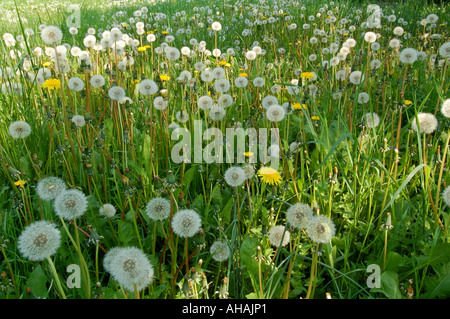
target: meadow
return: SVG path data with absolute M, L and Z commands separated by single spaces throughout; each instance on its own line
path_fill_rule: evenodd
M 399 2 L 269 0 L 107 1 L 9 0 L 1 2 L 0 92 L 0 298 L 9 299 L 437 299 L 450 297 L 450 184 L 449 161 L 450 122 L 449 71 L 450 45 L 448 20 L 450 5 L 445 2 Z

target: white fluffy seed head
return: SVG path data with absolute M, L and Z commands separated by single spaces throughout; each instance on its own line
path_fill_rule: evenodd
M 310 221 L 306 229 L 307 234 L 311 240 L 317 243 L 328 243 L 335 235 L 335 226 L 332 220 L 325 216 L 313 216 Z
M 213 259 L 218 262 L 222 262 L 227 260 L 229 258 L 230 254 L 230 249 L 227 242 L 222 240 L 217 240 L 211 245 L 210 249 L 210 253 Z
M 24 257 L 32 261 L 41 261 L 55 254 L 60 247 L 61 239 L 60 231 L 56 227 L 55 225 L 45 220 L 37 221 L 27 226 L 22 232 L 18 239 L 18 249 Z
M 97 74 L 93 76 L 92 76 L 90 80 L 90 84 L 95 88 L 99 88 L 105 85 L 105 79 L 101 74 Z
M 78 92 L 82 90 L 83 90 L 84 86 L 84 82 L 81 78 L 77 77 L 73 77 L 69 79 L 68 84 L 69 89 L 73 91 Z
M 417 133 L 418 129 L 420 133 L 430 134 L 434 132 L 437 129 L 438 125 L 438 121 L 435 115 L 431 113 L 418 113 L 417 118 L 415 117 L 412 122 L 411 125 L 412 129 L 416 131 Z M 418 124 L 417 122 L 418 119 Z
M 450 118 L 450 98 L 444 101 L 441 107 L 441 112 L 445 117 Z
M 248 83 L 248 79 L 247 78 L 243 76 L 240 76 L 235 79 L 235 86 L 239 88 L 242 88 L 247 87 Z
M 286 113 L 284 108 L 278 105 L 272 105 L 267 109 L 266 114 L 267 119 L 272 122 L 279 122 L 283 120 L 285 116 Z
M 60 28 L 59 28 L 55 26 L 47 26 L 42 29 L 41 33 L 41 37 L 44 43 L 51 45 L 59 44 L 62 40 L 63 34 Z
M 227 79 L 223 78 L 215 81 L 215 85 L 214 87 L 217 92 L 222 93 L 226 93 L 230 88 L 230 83 Z
M 99 214 L 106 217 L 111 218 L 116 214 L 116 209 L 112 204 L 106 203 L 102 205 L 99 210 Z
M 450 207 L 450 186 L 447 186 L 444 190 L 442 194 L 442 198 L 445 204 Z
M 262 99 L 262 106 L 266 109 L 274 105 L 278 105 L 278 100 L 275 96 L 269 95 Z
M 127 290 L 131 292 L 135 290 L 140 291 L 144 289 L 152 282 L 154 275 L 154 271 L 153 267 L 143 251 L 135 247 L 116 247 L 109 250 L 105 256 L 103 261 L 103 265 L 106 271 L 111 274 L 114 279 Z
M 309 222 L 313 216 L 313 212 L 311 208 L 307 204 L 301 203 L 297 203 L 292 205 L 292 206 L 288 208 L 286 215 L 287 222 L 293 227 L 298 229 L 302 229 L 306 228 Z
M 31 127 L 27 122 L 23 121 L 16 121 L 12 123 L 11 123 L 9 127 L 9 132 L 11 136 L 15 139 L 22 139 L 28 137 L 31 133 Z
M 442 44 L 439 50 L 439 54 L 444 58 L 450 58 L 450 42 L 444 42 L 446 43 Z
M 36 191 L 39 197 L 43 200 L 52 200 L 56 198 L 62 191 L 66 190 L 66 186 L 65 182 L 61 179 L 57 177 L 50 176 L 42 179 L 38 182 L 36 187 Z
M 210 117 L 212 121 L 222 121 L 226 114 L 226 110 L 223 107 L 219 106 L 213 106 L 213 107 L 209 109 L 209 117 Z
M 207 95 L 204 95 L 197 99 L 197 105 L 200 109 L 205 110 L 209 109 L 212 107 L 213 103 L 213 101 L 211 97 Z
M 198 213 L 191 209 L 184 209 L 177 212 L 173 217 L 171 223 L 174 233 L 180 237 L 184 238 L 188 238 L 192 237 L 197 234 L 200 230 L 201 226 L 201 219 Z
M 139 87 L 138 88 L 140 93 L 144 95 L 152 95 L 157 93 L 159 89 L 156 83 L 152 80 L 148 79 L 144 79 L 139 83 Z
M 371 112 L 367 113 L 363 116 L 362 120 L 365 125 L 370 128 L 374 128 L 378 126 L 380 122 L 380 120 L 379 116 L 375 113 L 369 113 Z
M 146 206 L 145 210 L 149 218 L 156 221 L 161 221 L 166 219 L 169 218 L 170 214 L 171 205 L 170 200 L 160 197 L 156 197 L 152 199 L 151 199 Z
M 414 63 L 417 59 L 417 52 L 415 49 L 411 48 L 404 48 L 400 53 L 399 57 L 401 62 L 405 64 L 410 64 Z
M 216 31 L 220 31 L 222 28 L 222 26 L 220 22 L 213 22 L 211 26 L 212 30 Z
M 274 246 L 276 247 L 285 246 L 289 243 L 290 237 L 290 233 L 287 229 L 286 231 L 284 226 L 278 225 L 280 226 L 275 226 L 270 229 L 268 233 L 270 243 Z
M 119 101 L 122 100 L 126 95 L 125 90 L 122 88 L 118 86 L 113 86 L 108 90 L 108 94 L 112 101 L 113 100 Z
M 246 175 L 244 170 L 240 167 L 236 166 L 232 166 L 225 171 L 224 178 L 227 184 L 232 187 L 237 187 L 241 185 L 245 182 L 246 179 Z
M 351 83 L 356 85 L 360 84 L 364 82 L 364 78 L 365 78 L 361 71 L 354 71 L 349 75 L 349 79 Z
M 80 115 L 74 115 L 72 118 L 72 123 L 74 123 L 76 127 L 82 127 L 86 124 L 84 116 Z
M 75 189 L 70 189 L 60 192 L 56 197 L 54 203 L 54 208 L 56 215 L 66 220 L 73 220 L 84 215 L 88 207 L 87 199 L 85 195 L 82 191 Z

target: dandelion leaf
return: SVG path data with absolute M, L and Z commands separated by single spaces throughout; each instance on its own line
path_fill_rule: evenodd
M 398 274 L 391 271 L 385 271 L 381 276 L 381 287 L 379 288 L 375 288 L 371 289 L 371 292 L 380 292 L 384 294 L 387 298 L 392 299 L 403 299 L 403 296 L 400 291 L 399 285 Z
M 30 288 L 32 293 L 33 294 L 38 298 L 47 298 L 48 293 L 47 284 L 48 279 L 46 275 L 41 266 L 42 265 L 38 265 L 35 269 L 30 275 L 26 283 L 26 286 Z

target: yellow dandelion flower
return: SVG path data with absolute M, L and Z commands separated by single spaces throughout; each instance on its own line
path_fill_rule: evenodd
M 144 52 L 148 49 L 144 46 L 140 46 L 140 48 L 139 46 L 137 50 L 140 52 Z
M 243 155 L 247 157 L 251 157 L 255 155 L 254 154 L 253 152 L 244 152 Z
M 56 79 L 47 79 L 47 80 L 43 82 L 41 86 L 50 90 L 57 89 L 59 89 L 61 87 L 61 83 L 60 80 Z
M 348 36 L 349 34 L 348 33 L 344 33 L 343 36 Z
M 44 63 L 43 64 L 44 67 L 49 67 L 51 64 L 51 62 L 46 62 Z
M 409 100 L 405 100 L 404 102 L 406 106 L 407 104 L 407 106 L 413 104 L 413 102 Z
M 23 180 L 19 180 L 15 182 L 14 183 L 15 186 L 24 188 L 24 186 L 26 183 L 27 182 Z
M 305 79 L 309 79 L 314 78 L 314 74 L 310 72 L 302 72 L 301 74 L 301 78 Z
M 270 167 L 263 167 L 258 171 L 258 175 L 264 183 L 271 185 L 277 185 L 281 183 L 282 179 L 282 178 L 279 172 L 274 169 Z
M 161 76 L 160 74 L 160 80 L 165 81 L 166 81 L 170 80 L 170 76 L 162 74 Z
M 221 61 L 220 63 L 219 61 L 219 65 L 229 67 L 231 66 L 231 64 L 225 61 Z
M 162 31 L 162 34 L 165 35 L 170 34 L 166 31 Z
M 310 118 L 313 120 L 320 120 L 320 117 L 316 115 L 314 115 Z
M 300 109 L 307 109 L 307 108 L 306 104 L 294 103 L 292 106 L 292 108 L 297 110 Z
M 150 47 L 152 46 L 148 45 L 143 46 L 147 49 L 152 48 Z
M 248 76 L 248 74 L 244 72 L 242 73 L 240 73 L 239 76 L 246 77 Z

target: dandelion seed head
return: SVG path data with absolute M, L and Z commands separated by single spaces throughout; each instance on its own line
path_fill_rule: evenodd
M 145 210 L 149 218 L 156 221 L 158 220 L 161 221 L 166 219 L 169 218 L 170 214 L 171 205 L 170 200 L 160 197 L 156 197 L 152 199 L 151 199 L 146 206 Z
M 422 113 L 418 113 L 417 118 L 415 116 L 411 124 L 412 129 L 417 132 L 419 129 L 420 133 L 430 134 L 432 133 L 437 129 L 438 125 L 438 121 L 435 115 L 431 113 L 426 113 L 420 112 Z M 418 122 L 417 124 L 417 120 L 418 118 Z
M 106 217 L 111 218 L 116 214 L 116 209 L 112 204 L 106 203 L 99 208 L 99 214 Z
M 77 77 L 73 77 L 69 79 L 68 84 L 69 89 L 73 91 L 78 92 L 84 89 L 84 82 L 81 78 Z
M 41 37 L 44 43 L 48 45 L 53 45 L 58 44 L 61 42 L 63 35 L 61 29 L 56 26 L 45 26 L 41 31 Z
M 74 123 L 76 127 L 82 127 L 86 124 L 84 116 L 80 115 L 74 115 L 72 118 L 72 123 Z
M 32 261 L 41 261 L 55 254 L 59 248 L 61 243 L 61 237 L 60 232 L 55 225 L 45 220 L 37 221 L 30 224 L 23 230 L 18 239 L 18 248 L 21 254 L 26 258 Z
M 311 240 L 317 243 L 328 243 L 335 235 L 335 226 L 332 220 L 325 216 L 313 216 L 310 220 L 306 229 L 307 234 Z
M 297 203 L 289 207 L 286 214 L 286 218 L 288 223 L 295 228 L 299 229 L 303 229 L 306 228 L 309 222 L 313 216 L 313 212 L 311 208 L 307 204 L 301 203 Z
M 201 219 L 198 213 L 191 209 L 184 209 L 177 212 L 173 217 L 171 223 L 174 233 L 180 237 L 184 238 L 188 238 L 192 237 L 197 234 L 200 230 L 201 224 Z
M 441 112 L 446 118 L 450 118 L 450 98 L 444 101 L 441 107 Z
M 411 48 L 404 48 L 400 53 L 399 57 L 401 62 L 405 64 L 410 64 L 414 63 L 417 59 L 417 52 L 415 49 Z
M 289 243 L 290 239 L 290 233 L 287 229 L 286 231 L 284 226 L 279 225 L 273 227 L 268 231 L 268 235 L 270 243 L 275 247 L 280 247 L 280 245 L 283 247 L 287 245 Z
M 286 112 L 284 108 L 278 105 L 272 105 L 267 109 L 266 114 L 267 119 L 272 122 L 279 122 L 283 120 L 285 116 Z
M 379 116 L 375 113 L 369 113 L 371 112 L 367 113 L 362 117 L 362 122 L 370 128 L 374 128 L 378 126 L 380 122 L 380 120 Z
M 139 84 L 139 85 L 138 89 L 140 93 L 147 96 L 152 95 L 157 93 L 159 89 L 157 84 L 152 80 L 148 79 L 143 79 Z
M 121 87 L 117 86 L 113 86 L 108 90 L 108 94 L 111 100 L 119 101 L 123 99 L 126 95 L 125 90 Z
M 52 176 L 41 179 L 38 183 L 36 187 L 36 192 L 41 199 L 44 200 L 51 200 L 55 199 L 58 194 L 65 190 L 66 190 L 66 185 L 64 181 L 57 177 Z
M 114 279 L 128 291 L 133 292 L 135 288 L 139 291 L 143 290 L 152 282 L 154 275 L 154 271 L 153 267 L 144 253 L 139 248 L 133 247 L 114 247 L 108 251 L 104 258 L 103 263 L 105 270 L 111 274 Z
M 209 109 L 209 117 L 210 117 L 212 121 L 219 121 L 223 120 L 226 114 L 226 110 L 223 107 L 219 106 L 214 106 Z
M 22 139 L 28 137 L 31 133 L 31 127 L 27 122 L 23 121 L 16 121 L 12 123 L 11 123 L 9 127 L 9 132 L 12 138 L 17 139 Z
M 218 262 L 222 262 L 228 260 L 228 259 L 230 255 L 230 249 L 228 244 L 226 241 L 218 240 L 211 245 L 210 249 L 210 253 L 213 259 Z
M 241 185 L 245 182 L 246 179 L 246 175 L 244 170 L 240 167 L 236 166 L 232 166 L 225 171 L 224 178 L 227 184 L 232 187 L 237 187 Z
M 56 215 L 66 220 L 73 220 L 77 218 L 82 216 L 87 211 L 88 205 L 87 199 L 85 195 L 82 191 L 75 189 L 62 190 L 55 198 L 54 203 L 54 208 Z

